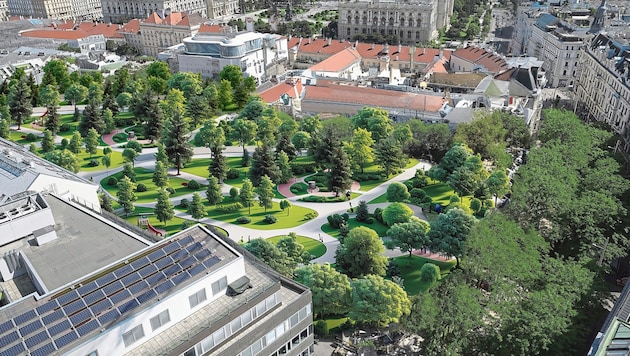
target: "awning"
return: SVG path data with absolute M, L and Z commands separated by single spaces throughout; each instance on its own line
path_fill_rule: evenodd
M 247 276 L 243 276 L 228 285 L 228 295 L 232 296 L 241 294 L 242 293 L 247 289 L 252 287 L 251 283 L 250 285 L 250 280 Z

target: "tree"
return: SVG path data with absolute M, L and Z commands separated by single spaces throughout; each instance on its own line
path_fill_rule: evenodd
M 134 165 L 135 167 L 135 160 L 138 156 L 138 154 L 134 149 L 130 148 L 125 148 L 122 153 L 123 158 L 124 156 L 125 162 L 131 163 L 133 167 Z
M 352 299 L 352 289 L 349 278 L 336 270 L 329 263 L 321 264 L 314 263 L 300 268 L 295 271 L 297 281 L 305 285 L 310 289 L 312 294 L 313 310 L 314 317 L 324 320 L 329 315 L 344 315 L 349 311 Z
M 197 221 L 206 216 L 206 210 L 203 204 L 201 196 L 196 192 L 194 194 L 193 192 L 192 200 L 187 210 L 187 213 L 191 215 L 193 219 Z
M 165 147 L 163 143 L 159 142 L 157 145 L 157 151 L 155 155 L 155 161 L 158 162 L 162 162 L 165 168 L 166 167 L 167 167 L 169 162 L 168 155 L 167 155 Z
M 466 241 L 469 234 L 476 221 L 476 219 L 459 208 L 449 209 L 445 214 L 440 214 L 437 219 L 432 222 L 429 233 L 430 247 L 432 251 L 445 253 L 446 255 L 455 257 L 457 261 L 456 269 L 459 267 L 460 257 L 464 254 L 466 247 Z
M 42 84 L 46 85 L 51 84 L 56 84 L 63 89 L 68 85 L 68 69 L 66 65 L 65 61 L 58 59 L 54 59 L 49 61 L 44 65 L 42 69 L 44 73 L 42 80 Z
M 88 132 L 88 133 L 84 141 L 86 151 L 90 154 L 90 159 L 92 155 L 97 153 L 97 151 L 99 140 L 100 135 L 98 133 L 94 128 L 91 128 Z
M 188 72 L 179 72 L 172 75 L 167 81 L 167 89 L 177 89 L 183 92 L 185 98 L 200 94 L 202 90 L 201 82 L 201 75 Z
M 364 222 L 368 220 L 369 217 L 368 206 L 367 202 L 365 200 L 360 200 L 356 209 L 356 220 L 360 222 Z
M 39 100 L 42 105 L 48 108 L 53 107 L 58 107 L 59 103 L 59 99 L 60 95 L 55 85 L 46 85 L 41 87 L 39 94 Z
M 354 130 L 354 134 L 351 142 L 346 145 L 346 149 L 350 157 L 352 163 L 360 168 L 361 173 L 364 173 L 364 168 L 367 163 L 371 162 L 374 157 L 372 146 L 374 141 L 370 132 L 363 128 L 358 128 Z
M 421 268 L 420 273 L 420 277 L 421 281 L 430 283 L 432 285 L 438 280 L 441 278 L 441 273 L 440 268 L 436 265 L 432 263 L 425 263 Z
M 233 139 L 237 140 L 244 151 L 245 149 L 245 145 L 247 144 L 255 138 L 257 130 L 257 125 L 255 122 L 243 119 L 237 119 L 233 121 L 232 127 Z
M 257 132 L 256 137 L 262 144 L 272 147 L 277 144 L 278 128 L 280 126 L 281 122 L 274 111 L 269 112 L 265 111 L 262 116 L 257 121 L 258 128 Z
M 504 195 L 509 191 L 510 187 L 509 183 L 509 179 L 503 170 L 498 169 L 492 172 L 486 181 L 486 186 L 490 194 L 492 194 L 495 198 L 495 205 L 498 197 L 502 197 Z
M 193 155 L 193 151 L 186 134 L 186 125 L 177 114 L 169 122 L 167 134 L 163 142 L 168 159 L 177 169 L 177 175 L 180 175 L 180 170 L 185 163 L 189 162 Z
M 380 276 L 376 275 L 367 275 L 352 282 L 352 304 L 348 316 L 357 323 L 379 327 L 383 327 L 393 323 L 398 323 L 402 316 L 410 313 L 411 305 L 406 293 L 399 285 Z
M 403 252 L 408 252 L 410 257 L 414 249 L 419 249 L 429 245 L 429 240 L 427 236 L 429 229 L 429 224 L 419 219 L 414 218 L 408 222 L 395 224 L 387 231 L 387 235 L 391 239 L 385 242 L 386 247 L 392 249 L 397 246 Z
M 265 175 L 260 179 L 260 183 L 255 190 L 258 195 L 259 205 L 264 208 L 266 214 L 268 208 L 273 208 L 274 188 L 274 184 L 268 176 Z
M 281 200 L 279 204 L 282 211 L 287 210 L 287 216 L 289 215 L 290 211 L 291 204 L 288 200 L 284 199 L 282 200 Z
M 82 144 L 82 140 L 81 136 L 79 132 L 75 131 L 71 138 L 68 148 L 71 152 L 75 154 L 79 154 L 81 150 Z
M 212 116 L 212 110 L 204 96 L 200 95 L 194 95 L 188 99 L 186 109 L 187 114 L 192 120 L 192 126 L 197 127 L 202 121 L 207 119 Z
M 203 126 L 195 137 L 196 140 L 199 139 L 199 143 L 210 149 L 212 157 L 221 153 L 223 150 L 226 139 L 224 130 L 219 126 L 217 126 L 214 120 L 206 120 Z
M 246 119 L 257 122 L 263 115 L 263 110 L 264 112 L 266 106 L 264 102 L 260 98 L 256 97 L 252 97 L 247 103 L 239 115 L 238 119 Z
M 455 144 L 448 150 L 438 165 L 432 167 L 429 171 L 428 175 L 433 179 L 439 180 L 444 182 L 448 180 L 449 176 L 459 168 L 463 166 L 468 158 L 472 155 L 472 151 L 467 146 L 460 144 Z
M 132 101 L 132 96 L 131 94 L 126 92 L 122 92 L 116 96 L 116 102 L 121 109 L 128 108 Z
M 292 279 L 297 263 L 288 257 L 287 253 L 281 250 L 275 245 L 264 239 L 258 238 L 252 240 L 245 245 L 244 248 L 254 255 L 263 262 L 278 272 Z
M 408 206 L 400 202 L 396 202 L 391 204 L 384 209 L 382 214 L 383 220 L 387 225 L 391 227 L 398 223 L 407 223 L 413 214 L 413 211 Z
M 76 108 L 78 103 L 82 102 L 86 98 L 88 93 L 88 89 L 80 84 L 76 83 L 73 83 L 65 90 L 64 95 L 65 100 L 70 102 Z
M 8 105 L 5 104 L 0 107 L 0 137 L 5 138 L 5 139 L 9 137 L 10 129 L 11 117 Z
M 131 181 L 135 183 L 136 181 L 136 174 L 134 169 L 130 163 L 127 163 L 123 165 L 122 175 L 128 177 Z
M 296 151 L 295 147 L 291 142 L 289 138 L 289 136 L 284 136 L 286 135 L 279 134 L 279 137 L 276 144 L 276 155 L 278 155 L 282 152 L 283 152 L 287 155 L 288 161 L 292 161 L 296 156 Z
M 274 182 L 278 182 L 279 170 L 273 158 L 273 154 L 271 150 L 268 146 L 264 145 L 263 146 L 257 147 L 252 157 L 252 165 L 249 170 L 249 177 L 254 186 L 258 186 L 260 183 L 263 176 L 269 177 Z
M 159 140 L 162 136 L 165 124 L 165 116 L 160 107 L 156 101 L 151 101 L 148 108 L 146 112 L 145 120 L 145 137 L 154 142 L 155 140 Z
M 297 236 L 294 232 L 290 232 L 289 235 L 282 238 L 277 242 L 277 247 L 282 251 L 286 253 L 289 259 L 290 259 L 294 262 L 296 266 L 300 264 L 304 265 L 309 263 L 311 259 L 311 254 L 305 249 L 303 245 L 297 242 Z
M 297 150 L 301 152 L 302 150 L 307 148 L 310 146 L 311 136 L 308 132 L 302 131 L 298 131 L 292 136 L 291 141 L 291 142 L 296 149 Z
M 456 142 L 466 144 L 474 152 L 481 155 L 482 159 L 496 160 L 500 158 L 497 154 L 502 155 L 506 154 L 504 149 L 506 145 L 505 138 L 507 133 L 502 123 L 501 116 L 506 114 L 499 111 L 493 112 L 480 112 L 473 118 L 472 122 L 458 125 L 453 139 Z
M 404 168 L 408 161 L 407 157 L 402 153 L 402 147 L 399 142 L 394 139 L 384 139 L 375 144 L 375 161 L 384 171 L 386 177 L 389 177 L 391 174 L 399 169 Z
M 26 78 L 20 80 L 10 89 L 7 101 L 12 119 L 18 126 L 17 130 L 20 130 L 23 123 L 31 117 L 32 113 L 32 105 L 31 101 L 32 97 L 31 90 L 27 82 Z
M 81 165 L 81 161 L 76 155 L 71 152 L 67 150 L 54 150 L 43 155 L 45 159 L 57 165 L 74 173 L 77 173 L 80 169 Z
M 278 183 L 287 183 L 293 177 L 293 173 L 290 165 L 288 156 L 285 151 L 281 151 L 277 154 L 277 158 L 276 162 L 278 167 L 279 173 Z
M 453 173 L 449 175 L 447 179 L 449 184 L 455 192 L 462 196 L 470 195 L 473 193 L 486 181 L 488 174 L 479 156 L 475 155 L 476 156 L 469 156 L 461 167 L 457 168 Z
M 381 108 L 365 107 L 358 112 L 352 119 L 352 123 L 355 129 L 358 128 L 362 128 L 370 132 L 371 132 L 372 138 L 377 142 L 390 136 L 393 131 L 391 120 L 387 111 Z
M 119 205 L 122 207 L 126 217 L 127 216 L 132 213 L 135 209 L 133 202 L 135 202 L 137 198 L 135 194 L 136 185 L 128 176 L 123 176 L 118 183 L 118 190 L 116 193 Z
M 234 187 L 232 187 L 231 189 L 230 187 L 229 194 L 232 201 L 235 201 L 238 196 L 239 196 L 239 192 L 238 188 Z
M 106 167 L 106 171 L 108 175 L 108 170 L 111 165 L 111 159 L 109 155 L 104 155 L 101 159 L 101 163 Z
M 165 99 L 159 101 L 159 107 L 166 118 L 172 118 L 176 115 L 183 119 L 185 112 L 185 103 L 186 99 L 183 92 L 178 89 L 170 89 L 166 95 Z
M 252 215 L 251 214 L 251 207 L 254 202 L 254 190 L 253 186 L 251 182 L 248 178 L 245 178 L 239 194 L 239 199 L 243 206 L 248 208 L 248 214 Z
M 43 132 L 43 136 L 41 144 L 42 151 L 45 153 L 53 151 L 55 148 L 54 140 L 53 136 L 49 130 L 44 130 Z
M 92 128 L 96 129 L 99 133 L 104 131 L 105 127 L 105 124 L 103 120 L 99 106 L 93 101 L 89 101 L 89 102 L 85 107 L 82 114 L 81 120 L 78 127 L 79 131 L 84 138 L 90 129 Z
M 157 218 L 159 222 L 165 223 L 170 220 L 174 217 L 174 207 L 170 199 L 170 194 L 165 188 L 161 188 L 158 193 L 157 201 L 155 207 L 155 213 Z
M 388 186 L 387 191 L 387 200 L 391 202 L 402 202 L 408 200 L 410 197 L 407 186 L 400 182 L 393 182 Z
M 152 176 L 152 180 L 157 187 L 162 188 L 166 188 L 168 185 L 168 177 L 167 170 L 162 161 L 156 161 L 155 164 L 155 168 L 154 172 Z
M 226 178 L 229 167 L 226 157 L 221 154 L 218 154 L 212 159 L 208 168 L 210 174 L 218 179 L 219 183 L 223 183 L 224 179 Z
M 348 235 L 344 240 L 343 244 L 338 247 L 336 255 L 337 266 L 341 272 L 346 273 L 349 277 L 354 278 L 360 277 L 371 274 L 378 275 L 384 275 L 388 264 L 388 258 L 383 256 L 384 248 L 382 241 L 376 232 L 369 228 L 360 226 L 352 229 Z
M 104 129 L 103 133 L 111 133 L 116 127 L 116 123 L 111 110 L 107 108 L 103 110 L 102 115 L 102 119 L 105 126 Z
M 218 89 L 218 98 L 219 106 L 224 110 L 233 102 L 233 98 L 232 87 L 229 81 L 225 80 L 221 80 Z
M 237 65 L 225 65 L 219 74 L 220 80 L 226 80 L 231 83 L 232 88 L 236 88 L 242 85 L 243 79 L 243 75 L 241 67 Z
M 332 161 L 332 165 L 328 175 L 328 188 L 332 191 L 337 193 L 342 192 L 350 188 L 352 184 L 352 174 L 349 160 L 347 158 L 344 151 L 340 148 L 336 148 L 333 154 Z
M 98 196 L 100 205 L 102 210 L 112 213 L 114 212 L 112 205 L 111 199 L 108 193 L 106 192 L 101 192 Z
M 206 197 L 210 205 L 215 205 L 220 203 L 223 201 L 223 197 L 221 187 L 217 178 L 211 175 L 208 179 L 208 186 L 206 192 Z

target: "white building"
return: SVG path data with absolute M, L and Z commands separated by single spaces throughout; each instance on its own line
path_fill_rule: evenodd
M 259 84 L 269 79 L 273 74 L 269 70 L 279 64 L 288 60 L 287 39 L 278 35 L 249 32 L 235 32 L 231 27 L 213 26 L 203 26 L 195 36 L 183 39 L 184 50 L 177 55 L 179 71 L 186 72 L 200 73 L 203 78 L 212 78 L 217 77 L 221 70 L 227 65 L 239 65 L 246 76 L 253 76 Z
M 101 0 L 103 17 L 104 21 L 115 23 L 124 23 L 136 18 L 140 19 L 144 19 L 150 16 L 154 11 L 165 15 L 171 12 L 185 12 L 189 14 L 198 14 L 203 17 L 207 17 L 207 5 L 206 1 L 192 0 L 160 0 L 156 1 L 146 0 Z
M 102 19 L 103 15 L 101 9 L 101 0 L 7 0 L 7 4 L 9 12 L 12 16 L 20 16 L 37 18 L 58 19 L 87 20 L 95 20 Z

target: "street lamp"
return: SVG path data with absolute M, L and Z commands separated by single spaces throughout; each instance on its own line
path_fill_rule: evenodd
M 601 250 L 599 258 L 597 264 L 600 268 L 602 265 L 604 260 L 605 254 L 610 238 L 610 236 L 608 236 L 603 247 L 593 243 L 592 246 L 600 249 Z

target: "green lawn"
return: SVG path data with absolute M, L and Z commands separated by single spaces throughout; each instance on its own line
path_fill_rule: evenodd
M 233 168 L 238 170 L 240 174 L 238 178 L 224 180 L 224 183 L 234 186 L 240 189 L 242 186 L 243 179 L 247 177 L 247 172 L 249 171 L 249 167 L 241 167 L 242 157 L 227 157 L 228 166 L 231 170 Z M 209 174 L 208 169 L 211 160 L 207 158 L 202 158 L 198 159 L 194 159 L 183 168 L 182 171 L 201 177 L 207 178 Z
M 326 249 L 325 245 L 321 243 L 315 239 L 299 235 L 297 237 L 297 242 L 303 246 L 310 254 L 314 256 L 313 258 L 318 258 L 324 255 L 327 249 Z M 287 236 L 276 236 L 268 239 L 270 242 L 277 243 L 278 241 Z
M 388 202 L 386 193 L 383 194 L 375 198 L 368 202 L 368 204 L 371 204 L 384 203 Z
M 311 195 L 298 199 L 300 201 L 308 202 L 331 203 L 344 202 L 348 200 L 344 194 L 340 194 L 337 198 L 331 192 L 330 195 L 322 196 L 315 195 Z M 352 192 L 350 199 L 355 199 L 363 194 Z
M 366 192 L 378 186 L 394 176 L 385 179 L 373 180 L 360 181 L 360 190 Z M 372 162 L 364 168 L 364 173 L 379 173 L 382 171 L 381 167 L 376 164 Z M 407 165 L 403 169 L 407 169 L 412 167 L 419 163 L 418 159 L 410 158 Z
M 354 218 L 350 218 L 348 224 L 351 231 L 354 227 L 364 226 L 370 228 L 376 231 L 379 236 L 382 237 L 386 236 L 387 231 L 389 228 L 385 225 L 374 219 L 372 224 L 362 223 L 364 222 L 359 222 Z M 327 223 L 321 226 L 321 230 L 324 232 L 337 239 L 339 238 L 339 230 L 333 228 Z
M 143 203 L 156 202 L 158 195 L 158 189 L 152 180 L 153 171 L 143 168 L 135 168 L 136 176 L 136 184 L 142 183 L 146 185 L 148 191 L 142 192 L 136 192 L 136 196 L 137 198 L 136 203 Z M 172 198 L 193 193 L 194 191 L 181 184 L 189 181 L 180 178 L 169 176 L 169 186 L 175 190 L 175 193 L 171 195 Z M 108 186 L 106 183 L 109 177 L 107 177 L 100 181 L 101 186 L 115 197 L 118 190 L 117 186 Z M 201 187 L 198 191 L 204 197 L 205 186 L 201 185 Z M 122 172 L 111 175 L 115 177 L 119 180 L 122 176 Z
M 21 145 L 29 145 L 36 142 L 41 141 L 41 137 L 37 134 L 35 134 L 37 138 L 35 141 L 30 141 L 26 139 L 28 132 L 10 130 L 8 139 Z
M 302 182 L 297 182 L 299 183 L 295 183 L 290 186 L 290 190 L 293 194 L 297 195 L 301 195 L 306 194 L 308 193 L 307 188 L 308 190 L 308 186 L 307 184 Z
M 348 317 L 342 317 L 336 316 L 338 317 L 330 317 L 326 319 L 325 320 L 327 324 L 328 328 L 331 333 L 337 330 L 333 330 L 336 329 L 343 325 L 348 319 Z
M 150 208 L 142 207 L 136 207 L 133 213 L 128 217 L 122 217 L 128 222 L 137 226 L 138 220 L 138 215 L 146 214 L 149 219 L 150 224 L 157 229 L 165 230 L 167 235 L 171 235 L 180 231 L 181 231 L 181 225 L 188 220 L 176 217 L 164 223 L 159 222 L 154 214 L 154 209 Z
M 399 268 L 401 273 L 401 277 L 404 281 L 404 290 L 410 295 L 414 295 L 427 290 L 430 286 L 429 284 L 420 280 L 420 270 L 423 265 L 428 262 L 435 264 L 440 268 L 442 278 L 449 273 L 451 269 L 455 267 L 456 263 L 455 259 L 445 262 L 432 260 L 413 255 L 410 257 L 407 255 L 403 256 L 397 257 L 395 259 L 398 263 Z
M 423 188 L 422 188 L 432 199 L 434 204 L 439 204 L 444 207 L 449 205 L 450 201 L 450 197 L 455 193 L 451 187 L 447 183 L 434 181 L 429 180 L 430 184 Z M 372 204 L 388 202 L 386 196 L 386 192 L 367 203 Z M 472 196 L 465 196 L 461 198 L 461 207 L 469 207 Z
M 77 157 L 82 160 L 80 171 L 101 171 L 107 168 L 102 164 L 101 160 L 103 156 L 102 149 L 99 149 L 98 152 L 90 157 L 89 153 L 82 151 Z M 117 151 L 111 151 L 110 157 L 111 163 L 109 169 L 114 169 L 123 165 L 125 162 L 121 152 Z M 89 164 L 92 160 L 98 161 L 99 165 L 92 167 Z

